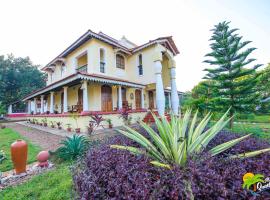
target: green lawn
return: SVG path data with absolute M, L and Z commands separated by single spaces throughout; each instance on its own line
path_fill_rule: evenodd
M 263 123 L 270 123 L 270 115 L 257 115 L 251 114 L 248 114 L 244 115 L 241 116 L 245 116 L 244 119 L 242 118 L 236 118 L 235 121 L 248 122 Z
M 4 150 L 5 154 L 6 152 L 7 159 L 2 162 L 4 163 L 0 164 L 0 171 L 7 171 L 12 169 L 13 167 L 13 166 L 10 155 L 10 145 L 15 141 L 18 139 L 23 139 L 27 141 L 28 145 L 28 163 L 34 162 L 36 160 L 36 156 L 41 149 L 41 148 L 35 145 L 34 145 L 28 140 L 24 138 L 19 134 L 11 129 L 7 128 L 3 129 L 0 129 L 0 150 Z
M 34 177 L 29 181 L 17 186 L 8 188 L 0 192 L 0 199 L 3 200 L 38 200 L 36 199 L 43 200 L 63 200 L 74 199 L 74 196 L 72 188 L 72 180 L 71 176 L 70 171 L 67 164 L 61 164 L 54 170 Z
M 262 123 L 256 124 L 248 123 L 242 124 L 244 123 L 235 123 L 233 127 L 232 132 L 239 133 L 251 133 L 256 137 L 258 137 L 266 140 L 270 142 L 270 123 Z

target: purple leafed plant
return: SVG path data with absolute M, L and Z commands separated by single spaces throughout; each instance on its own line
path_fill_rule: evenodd
M 269 147 L 268 143 L 262 140 L 256 139 L 251 137 L 241 142 L 232 148 L 214 157 L 207 154 L 207 149 L 201 154 L 192 156 L 185 167 L 174 166 L 171 170 L 165 168 L 157 167 L 149 163 L 150 159 L 142 155 L 134 155 L 127 151 L 120 150 L 109 148 L 110 144 L 117 144 L 138 147 L 136 143 L 123 136 L 115 136 L 94 149 L 89 150 L 83 162 L 80 162 L 80 166 L 73 169 L 73 179 L 75 187 L 80 199 L 193 199 L 233 199 L 250 199 L 254 198 L 250 192 L 242 188 L 242 178 L 244 174 L 248 172 L 264 174 L 266 176 L 270 176 L 270 154 L 266 153 L 255 157 L 243 159 L 225 159 L 228 155 L 261 149 Z M 221 131 L 209 145 L 208 148 L 212 147 L 240 136 L 226 131 Z M 255 199 L 265 199 L 270 198 L 270 193 L 264 192 Z M 146 132 L 141 129 L 140 132 Z

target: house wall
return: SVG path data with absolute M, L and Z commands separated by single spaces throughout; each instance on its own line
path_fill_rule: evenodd
M 55 70 L 53 73 L 53 77 L 52 82 L 59 80 L 76 72 L 76 67 L 83 65 L 87 62 L 88 66 L 88 73 L 100 74 L 116 78 L 120 78 L 126 80 L 143 84 L 148 84 L 155 83 L 155 79 L 154 58 L 155 52 L 160 51 L 167 51 L 163 46 L 159 45 L 154 45 L 144 49 L 132 55 L 126 55 L 121 53 L 125 58 L 125 69 L 120 69 L 116 67 L 116 50 L 110 45 L 96 39 L 91 39 L 75 50 L 66 57 L 66 65 L 67 69 L 65 73 L 61 77 L 61 68 L 60 63 L 56 65 Z M 164 87 L 168 87 L 170 78 L 169 71 L 169 60 L 163 57 L 163 71 Z M 104 49 L 105 55 L 105 73 L 100 73 L 100 49 Z M 142 54 L 143 68 L 143 75 L 139 75 L 138 68 L 138 54 Z M 87 58 L 82 56 L 87 53 Z M 47 85 L 51 83 L 48 78 L 48 82 Z M 169 52 L 170 56 L 172 54 Z
M 33 116 L 31 116 L 27 118 L 32 120 L 34 119 L 38 121 L 40 123 L 42 123 L 42 120 L 47 119 L 48 126 L 51 126 L 51 122 L 52 122 L 56 125 L 57 122 L 61 122 L 62 124 L 63 129 L 67 130 L 66 129 L 68 128 L 68 124 L 70 124 L 71 127 L 74 132 L 75 127 L 76 129 L 78 123 L 78 128 L 82 129 L 81 130 L 81 132 L 87 132 L 87 126 L 90 120 L 91 120 L 90 116 L 79 116 L 76 120 L 70 116 L 54 117 Z M 122 119 L 120 118 L 120 114 L 110 114 L 106 115 L 103 115 L 103 117 L 106 121 L 106 119 L 111 119 L 112 121 L 113 126 L 115 127 L 124 125 L 124 123 Z M 135 123 L 138 121 L 143 120 L 146 114 L 146 112 L 140 112 L 136 113 L 130 113 L 129 116 L 132 117 L 131 123 Z M 105 121 L 101 124 L 104 125 L 104 128 L 108 128 L 108 123 Z M 76 122 L 77 120 L 77 124 Z

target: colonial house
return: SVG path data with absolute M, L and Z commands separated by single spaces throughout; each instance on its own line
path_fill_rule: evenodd
M 122 121 L 119 117 L 121 109 L 127 109 L 133 121 L 144 118 L 148 110 L 157 110 L 160 116 L 165 114 L 165 105 L 175 113 L 178 113 L 179 105 L 179 93 L 176 87 L 176 66 L 174 58 L 179 52 L 171 36 L 169 37 L 161 37 L 141 45 L 137 45 L 128 40 L 124 36 L 121 40 L 117 40 L 101 32 L 97 33 L 89 30 L 44 67 L 42 69 L 48 75 L 46 87 L 40 89 L 26 96 L 23 101 L 28 102 L 28 117 L 40 120 L 46 117 L 48 121 L 61 122 L 65 128 L 68 124 L 74 127 L 78 126 L 83 131 L 85 131 L 91 114 L 97 113 L 103 115 L 106 119 L 110 118 L 114 126 L 122 125 Z M 75 113 L 78 117 L 75 121 L 70 113 Z

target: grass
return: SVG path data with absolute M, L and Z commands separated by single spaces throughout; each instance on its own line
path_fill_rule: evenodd
M 234 120 L 236 121 L 246 122 L 263 123 L 270 123 L 270 115 L 259 115 L 251 114 L 247 114 L 245 115 L 241 115 L 245 117 L 244 118 L 240 118 Z
M 248 123 L 235 123 L 233 126 L 232 132 L 239 133 L 244 133 L 242 134 L 251 133 L 253 134 L 253 136 L 264 139 L 270 142 L 270 123 L 260 123 L 256 124 Z
M 4 150 L 4 151 L 6 155 L 7 159 L 4 160 L 2 164 L 0 164 L 0 171 L 5 172 L 3 171 L 7 171 L 13 169 L 13 165 L 11 159 L 10 150 L 10 146 L 15 140 L 20 139 L 24 139 L 28 144 L 28 158 L 27 162 L 30 163 L 36 161 L 36 156 L 41 149 L 41 148 L 35 145 L 34 145 L 28 140 L 23 137 L 18 133 L 9 128 L 4 128 L 6 129 L 0 129 L 0 150 Z
M 67 164 L 60 164 L 56 169 L 34 177 L 30 180 L 20 185 L 14 187 L 10 187 L 0 192 L 0 199 L 3 200 L 33 200 L 39 199 L 42 200 L 63 200 L 74 199 L 74 196 L 72 188 L 72 180 L 70 171 Z

